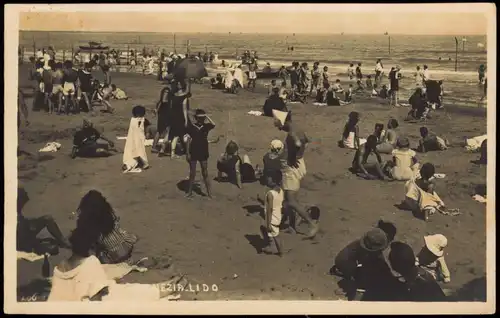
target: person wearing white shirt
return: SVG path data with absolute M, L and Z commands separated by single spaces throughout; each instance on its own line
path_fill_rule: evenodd
M 49 62 L 51 59 L 51 57 L 49 53 L 48 53 L 45 49 L 43 53 L 43 58 L 44 66 L 46 69 L 51 67 L 49 67 Z
M 426 88 L 426 82 L 430 80 L 430 72 L 427 65 L 424 65 L 423 68 L 423 82 L 424 86 L 423 90 L 425 94 Z
M 417 66 L 416 68 L 415 79 L 415 84 L 417 88 L 420 87 L 422 88 L 424 83 L 424 74 L 420 67 L 421 66 Z

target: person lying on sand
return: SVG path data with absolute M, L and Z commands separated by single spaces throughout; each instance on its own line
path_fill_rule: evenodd
M 393 180 L 402 181 L 406 181 L 414 179 L 418 172 L 419 165 L 416 157 L 416 153 L 410 148 L 410 144 L 408 138 L 404 137 L 399 137 L 397 143 L 396 148 L 392 152 L 392 161 L 389 161 L 385 164 L 383 169 L 386 175 L 387 175 Z
M 434 134 L 430 133 L 426 127 L 420 127 L 420 134 L 422 138 L 420 139 L 419 144 L 417 151 L 424 153 L 428 151 L 440 151 L 448 149 L 449 143 L 446 138 L 442 138 Z
M 45 228 L 57 242 L 60 247 L 66 248 L 70 248 L 70 244 L 66 238 L 65 238 L 53 217 L 49 215 L 45 215 L 34 218 L 28 218 L 23 215 L 23 210 L 25 206 L 30 200 L 27 191 L 22 187 L 18 187 L 17 206 L 17 250 L 22 251 L 30 252 L 34 251 L 35 253 L 42 254 L 46 253 L 44 246 L 40 244 L 37 238 L 38 234 Z
M 100 157 L 107 156 L 111 155 L 111 151 L 115 151 L 113 142 L 102 135 L 94 128 L 92 123 L 88 120 L 83 119 L 83 128 L 77 131 L 74 136 L 73 143 L 73 147 L 71 155 L 71 158 L 82 157 Z M 100 143 L 99 140 L 102 140 L 107 143 Z
M 371 134 L 367 139 L 367 141 L 360 148 L 356 150 L 352 164 L 352 172 L 359 176 L 365 179 L 373 180 L 375 179 L 386 180 L 383 170 L 383 164 L 382 159 L 376 148 L 377 144 L 377 137 Z M 374 157 L 370 155 L 375 155 L 375 161 L 369 160 L 369 159 Z
M 227 175 L 229 182 L 236 184 L 238 188 L 242 189 L 242 182 L 252 182 L 257 180 L 256 171 L 259 168 L 254 169 L 250 161 L 250 158 L 246 154 L 240 157 L 238 145 L 234 141 L 230 141 L 227 145 L 224 153 L 220 157 L 217 162 L 217 167 L 218 173 L 217 178 L 218 182 L 222 181 L 224 174 Z
M 398 139 L 398 133 L 396 129 L 398 128 L 399 124 L 397 120 L 395 119 L 390 119 L 388 122 L 387 126 L 387 130 L 382 137 L 381 141 L 377 146 L 377 150 L 379 153 L 386 154 L 391 154 L 395 147 Z

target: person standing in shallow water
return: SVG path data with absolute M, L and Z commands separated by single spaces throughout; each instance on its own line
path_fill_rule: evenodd
M 278 129 L 286 132 L 287 136 L 285 140 L 285 150 L 281 158 L 282 186 L 284 192 L 292 230 L 295 230 L 295 218 L 294 212 L 298 214 L 309 224 L 310 228 L 307 238 L 314 238 L 319 229 L 318 221 L 313 221 L 310 216 L 303 207 L 299 204 L 297 196 L 300 189 L 300 183 L 306 174 L 306 167 L 304 159 L 305 148 L 310 141 L 304 131 L 299 128 L 292 121 L 291 112 L 279 112 L 281 111 L 273 111 L 275 119 L 275 125 Z
M 198 162 L 201 164 L 202 175 L 207 191 L 208 198 L 213 198 L 212 194 L 210 181 L 208 175 L 208 166 L 207 162 L 209 157 L 208 135 L 211 130 L 215 128 L 215 124 L 206 113 L 203 109 L 197 109 L 194 116 L 194 120 L 191 120 L 187 128 L 187 142 L 186 160 L 188 161 L 190 170 L 189 177 L 189 184 L 187 196 L 189 198 L 193 198 L 193 186 L 196 175 L 196 166 Z

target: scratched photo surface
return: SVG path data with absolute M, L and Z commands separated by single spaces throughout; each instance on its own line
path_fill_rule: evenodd
M 102 312 L 153 313 L 180 312 L 296 313 L 419 312 L 492 312 L 494 308 L 494 188 L 496 77 L 496 21 L 492 4 L 382 5 L 218 5 L 40 5 L 7 5 L 5 50 L 6 79 L 5 160 L 18 167 L 6 172 L 5 296 L 11 312 L 68 312 Z M 241 306 L 227 301 L 246 300 Z M 272 305 L 250 301 L 270 300 Z M 286 305 L 282 300 L 303 301 Z

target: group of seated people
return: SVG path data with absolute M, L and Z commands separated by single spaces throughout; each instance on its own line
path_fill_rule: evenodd
M 411 108 L 407 116 L 406 121 L 417 120 L 425 120 L 430 118 L 430 113 L 432 109 L 438 109 L 442 107 L 442 98 L 443 96 L 442 81 L 427 81 L 426 84 L 425 90 L 420 87 L 417 87 L 413 94 L 410 96 L 409 101 Z

